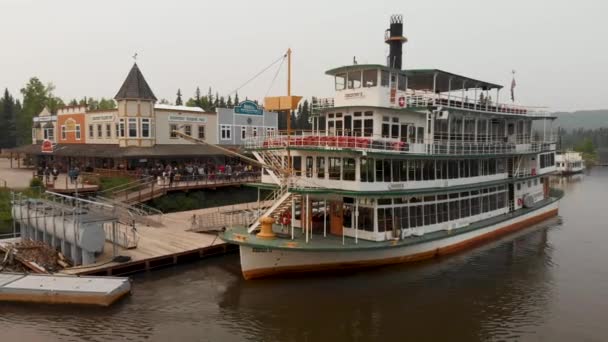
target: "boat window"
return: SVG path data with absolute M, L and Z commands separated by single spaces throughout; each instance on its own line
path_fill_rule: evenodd
M 362 136 L 362 120 L 360 119 L 354 119 L 353 122 L 353 135 L 358 137 L 361 136 Z
M 374 161 L 373 159 L 361 158 L 360 163 L 360 181 L 363 182 L 374 182 Z
M 366 116 L 373 116 L 373 111 L 367 111 L 363 114 Z
M 406 89 L 406 76 L 402 74 L 399 74 L 398 77 L 398 90 L 405 91 Z
M 363 207 L 359 207 L 358 209 L 359 213 L 358 220 L 358 229 L 373 232 L 374 230 L 374 209 L 372 208 Z
M 382 120 L 383 121 L 382 128 L 382 137 L 387 138 L 390 136 L 390 130 L 389 117 L 383 117 Z
M 363 86 L 366 87 L 373 87 L 377 86 L 377 81 L 378 75 L 377 70 L 366 70 L 364 71 L 363 72 Z
M 363 130 L 365 138 L 366 137 L 371 137 L 373 134 L 373 119 L 367 119 L 365 120 L 364 121 L 364 126 Z
M 360 71 L 352 71 L 348 73 L 348 89 L 353 89 L 360 88 L 361 86 L 361 82 L 362 72 Z
M 396 124 L 391 125 L 391 137 L 395 139 L 399 139 L 399 129 L 400 127 L 398 123 L 398 118 L 393 118 L 393 123 L 397 122 L 396 123 Z
M 378 182 L 382 182 L 384 175 L 383 177 L 384 170 L 383 165 L 384 165 L 382 160 L 378 160 L 378 158 L 375 163 L 376 179 Z
M 292 166 L 296 175 L 301 175 L 302 165 L 302 157 L 300 156 L 294 156 L 293 158 L 292 156 L 293 163 L 292 161 Z
M 343 163 L 343 180 L 352 181 L 356 180 L 355 179 L 355 159 L 353 158 L 344 158 Z
M 417 142 L 418 143 L 423 143 L 424 141 L 424 127 L 418 127 Z
M 340 171 L 341 162 L 341 158 L 333 157 L 329 157 L 329 172 L 328 170 L 329 175 L 329 179 L 334 180 L 340 180 L 340 176 L 341 170 Z
M 345 89 L 346 81 L 346 74 L 337 74 L 335 77 L 335 89 L 338 90 L 343 90 Z
M 311 156 L 307 156 L 306 159 L 306 177 L 311 178 L 313 175 L 313 157 Z
M 381 86 L 386 87 L 390 86 L 389 85 L 389 72 L 385 70 L 382 70 L 381 73 Z
M 325 157 L 317 157 L 317 178 L 322 179 L 326 178 L 325 177 Z

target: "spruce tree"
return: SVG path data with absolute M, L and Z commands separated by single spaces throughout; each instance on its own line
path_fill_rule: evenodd
M 199 87 L 197 86 L 195 93 L 195 97 L 196 105 L 199 106 L 201 105 L 201 92 Z
M 236 106 L 240 103 L 238 95 L 238 91 L 237 93 L 236 91 L 234 101 L 234 105 Z
M 176 106 L 182 106 L 183 104 L 182 98 L 181 89 L 178 89 L 177 96 L 175 103 Z
M 213 96 L 212 89 L 213 88 L 209 87 L 207 97 L 207 101 L 208 105 L 204 109 L 207 111 L 214 111 L 217 106 L 217 104 L 218 98 L 217 93 L 215 97 Z
M 233 105 L 231 96 L 229 95 L 226 103 L 226 107 L 228 108 L 232 108 L 234 107 Z

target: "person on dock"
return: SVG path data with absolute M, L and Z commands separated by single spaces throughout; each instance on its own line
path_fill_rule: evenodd
M 191 220 L 191 229 L 193 229 L 197 228 L 197 218 L 196 214 L 193 214 Z

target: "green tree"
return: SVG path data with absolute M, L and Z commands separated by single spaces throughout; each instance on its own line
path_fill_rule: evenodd
M 3 96 L 0 100 L 0 148 L 12 147 L 16 146 L 15 137 L 15 119 L 17 115 L 17 104 L 14 99 L 10 94 L 6 88 Z
M 194 98 L 196 102 L 197 106 L 200 106 L 201 100 L 201 92 L 199 87 L 197 86 L 195 93 L 195 98 Z
M 180 106 L 183 105 L 181 90 L 182 89 L 178 89 L 177 96 L 175 103 L 176 106 Z
M 209 87 L 207 97 L 207 102 L 208 104 L 205 109 L 204 107 L 203 109 L 207 111 L 213 111 L 215 106 L 216 107 L 217 107 L 216 102 L 218 99 L 217 92 L 215 97 L 213 96 L 212 89 L 213 88 Z
M 240 103 L 239 99 L 238 92 L 235 93 L 234 104 L 235 106 L 239 104 Z
M 191 98 L 187 100 L 186 105 L 186 106 L 191 107 L 196 107 L 198 106 L 195 99 L 193 98 Z
M 231 96 L 229 95 L 226 103 L 226 107 L 228 108 L 232 108 L 234 107 L 233 105 Z
M 116 108 L 116 102 L 112 99 L 106 99 L 102 97 L 99 101 L 98 108 L 98 109 L 103 110 L 111 110 Z
M 575 146 L 575 151 L 591 155 L 595 153 L 595 148 L 593 142 L 591 138 L 585 138 L 583 141 Z
M 63 102 L 59 99 L 54 97 L 52 93 L 54 86 L 50 83 L 45 86 L 37 77 L 32 77 L 24 88 L 20 89 L 23 96 L 23 106 L 16 121 L 17 144 L 21 145 L 29 143 L 31 140 L 32 123 L 33 117 L 37 115 L 42 111 L 44 107 L 48 105 L 50 111 L 57 110 L 59 106 L 63 106 Z

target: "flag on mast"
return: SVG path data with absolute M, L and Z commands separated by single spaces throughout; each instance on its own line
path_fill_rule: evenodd
M 512 74 L 513 74 L 512 78 L 511 89 L 511 99 L 513 103 L 514 101 L 514 89 L 516 85 L 516 82 L 514 77 L 515 73 L 515 70 L 512 70 Z

